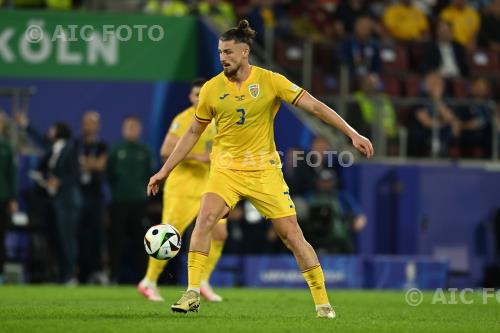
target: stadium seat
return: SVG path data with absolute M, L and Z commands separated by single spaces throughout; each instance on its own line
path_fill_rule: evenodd
M 464 79 L 457 78 L 451 80 L 451 92 L 454 98 L 466 98 L 468 95 L 468 81 Z
M 286 69 L 293 69 L 302 68 L 303 52 L 303 48 L 300 43 L 288 42 L 277 40 L 275 48 L 275 57 L 278 64 L 282 66 Z
M 394 76 L 383 76 L 381 79 L 383 83 L 384 87 L 384 91 L 390 96 L 398 97 L 401 96 L 401 87 L 400 82 L 398 78 Z
M 312 81 L 312 91 L 313 95 L 322 96 L 334 94 L 337 94 L 339 90 L 338 79 L 335 75 L 327 74 L 320 70 L 316 70 L 313 74 Z
M 330 44 L 324 45 L 326 44 L 315 44 L 313 50 L 313 59 L 314 67 L 323 70 L 327 73 L 334 73 L 338 71 L 338 67 L 340 63 L 340 60 L 338 56 L 338 52 L 335 45 Z
M 415 76 L 411 76 L 404 79 L 404 84 L 405 96 L 410 97 L 415 97 L 419 96 L 421 89 L 420 78 Z
M 389 73 L 400 73 L 405 72 L 408 68 L 408 62 L 406 49 L 400 45 L 385 45 L 381 47 L 380 53 L 381 59 L 383 64 L 384 72 Z
M 498 75 L 500 57 L 498 53 L 494 51 L 487 50 L 481 49 L 477 49 L 469 54 L 469 62 L 471 69 L 472 75 L 488 75 L 486 76 Z

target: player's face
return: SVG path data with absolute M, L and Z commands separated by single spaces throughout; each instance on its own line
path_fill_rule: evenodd
M 192 88 L 190 93 L 189 96 L 190 101 L 194 107 L 197 107 L 199 100 L 199 96 L 201 88 L 196 86 Z
M 242 65 L 243 61 L 248 60 L 249 51 L 249 47 L 244 43 L 237 43 L 233 40 L 228 41 L 219 41 L 219 53 L 220 61 L 224 69 L 224 73 L 227 77 L 231 77 L 235 75 L 238 71 Z

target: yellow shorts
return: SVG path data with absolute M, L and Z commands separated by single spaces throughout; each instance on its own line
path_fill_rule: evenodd
M 232 209 L 240 199 L 247 198 L 264 217 L 270 219 L 275 219 L 296 214 L 295 206 L 290 197 L 289 193 L 289 189 L 283 177 L 281 169 L 273 169 L 253 171 L 248 171 L 225 169 L 217 169 L 213 168 L 210 172 L 209 180 L 205 192 L 215 193 L 223 198 L 228 206 Z
M 195 219 L 199 212 L 201 200 L 201 196 L 197 197 L 191 196 L 169 195 L 165 193 L 163 200 L 162 223 L 166 224 L 170 224 L 176 228 L 182 236 L 184 232 Z M 218 223 L 226 223 L 227 219 L 221 219 Z

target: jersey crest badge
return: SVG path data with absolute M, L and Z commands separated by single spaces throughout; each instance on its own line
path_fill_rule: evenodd
M 249 90 L 250 94 L 253 98 L 257 98 L 259 94 L 260 90 L 259 88 L 259 84 L 253 84 L 249 85 Z

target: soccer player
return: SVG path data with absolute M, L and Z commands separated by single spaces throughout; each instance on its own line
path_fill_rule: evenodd
M 151 177 L 147 190 L 150 195 L 156 194 L 162 181 L 166 179 L 189 152 L 213 118 L 218 131 L 215 137 L 211 155 L 212 167 L 191 240 L 188 258 L 188 289 L 171 308 L 176 312 L 198 311 L 201 276 L 207 261 L 213 229 L 219 219 L 225 216 L 241 198 L 248 198 L 261 214 L 272 221 L 274 228 L 284 243 L 293 253 L 309 287 L 316 307 L 317 316 L 323 318 L 335 318 L 335 313 L 330 304 L 325 287 L 324 276 L 315 251 L 305 239 L 297 221 L 295 209 L 281 171 L 281 162 L 274 143 L 273 122 L 281 101 L 291 103 L 316 116 L 325 122 L 339 129 L 351 139 L 354 146 L 369 158 L 374 154 L 371 142 L 351 127 L 333 110 L 281 75 L 249 64 L 249 54 L 255 33 L 249 26 L 248 21 L 242 19 L 238 26 L 223 33 L 219 39 L 219 55 L 224 70 L 205 84 L 201 90 L 199 103 L 191 125 L 159 172 Z
M 208 180 L 209 170 L 209 155 L 215 133 L 215 125 L 211 124 L 201 136 L 197 143 L 185 158 L 171 174 L 164 187 L 162 222 L 173 225 L 182 235 L 187 228 L 194 220 L 199 211 L 201 198 Z M 198 103 L 200 90 L 206 80 L 198 79 L 192 82 L 189 98 L 192 105 L 175 117 L 161 147 L 160 154 L 162 158 L 167 159 L 171 154 L 182 135 L 189 129 Z M 211 244 L 207 264 L 201 276 L 201 295 L 209 301 L 222 301 L 222 297 L 215 293 L 209 283 L 210 277 L 222 253 L 224 242 L 227 237 L 226 219 L 221 219 L 212 232 Z M 146 275 L 138 285 L 138 290 L 143 296 L 152 301 L 163 301 L 157 287 L 157 282 L 167 263 L 165 260 L 160 260 L 150 257 Z

